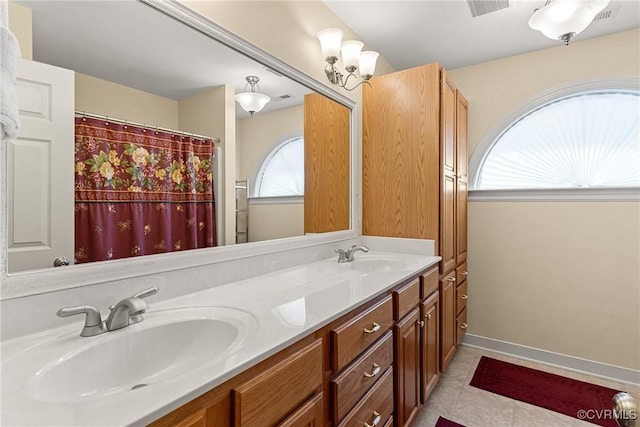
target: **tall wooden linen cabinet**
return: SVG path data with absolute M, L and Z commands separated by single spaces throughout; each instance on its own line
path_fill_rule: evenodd
M 435 254 L 442 257 L 439 267 L 439 286 L 433 286 L 433 295 L 421 295 L 424 299 L 433 297 L 439 309 L 428 313 L 430 322 L 422 319 L 421 327 L 434 328 L 432 313 L 438 313 L 438 351 L 434 352 L 427 342 L 421 342 L 421 358 L 439 360 L 423 360 L 423 366 L 438 366 L 437 372 L 442 372 L 450 360 L 466 329 L 467 277 L 466 265 L 467 245 L 467 135 L 468 103 L 440 65 L 433 63 L 373 78 L 370 86 L 363 86 L 363 235 L 428 239 L 435 240 Z M 421 372 L 422 391 L 421 402 L 425 401 L 437 378 L 431 373 Z M 397 420 L 396 427 L 403 427 L 403 420 Z M 396 402 L 396 409 L 405 402 Z

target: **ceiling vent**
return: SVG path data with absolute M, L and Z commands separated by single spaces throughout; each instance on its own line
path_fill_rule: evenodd
M 276 102 L 277 102 L 291 98 L 292 98 L 292 95 L 288 94 L 283 94 L 285 95 L 282 95 L 275 97 L 276 98 L 271 101 Z
M 597 21 L 611 18 L 615 17 L 618 13 L 620 6 L 619 4 L 612 7 L 606 9 L 597 14 L 593 20 L 594 22 Z
M 509 7 L 509 0 L 467 0 L 471 13 L 472 17 L 476 17 L 482 15 L 494 12 Z

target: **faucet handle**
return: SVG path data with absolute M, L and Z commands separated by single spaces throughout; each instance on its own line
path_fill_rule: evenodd
M 68 307 L 59 309 L 56 315 L 60 317 L 67 317 L 79 314 L 86 314 L 85 323 L 80 335 L 84 337 L 88 337 L 97 335 L 107 331 L 102 321 L 100 312 L 94 306 L 75 306 L 73 307 Z
M 339 254 L 338 261 L 336 262 L 341 263 L 345 263 L 346 261 L 347 252 L 342 249 L 335 249 L 335 253 Z
M 138 292 L 131 296 L 134 298 L 145 298 L 156 294 L 159 292 L 159 288 L 154 286 L 148 289 Z
M 151 288 L 135 293 L 131 298 L 140 298 L 140 299 L 148 297 L 156 294 L 160 291 L 158 287 L 151 287 Z M 129 324 L 133 324 L 141 322 L 143 318 L 142 314 L 146 311 L 146 309 L 141 312 L 132 314 L 129 317 Z

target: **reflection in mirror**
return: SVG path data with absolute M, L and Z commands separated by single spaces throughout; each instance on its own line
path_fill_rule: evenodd
M 8 234 L 9 272 L 47 268 L 68 258 L 70 264 L 272 239 L 350 229 L 350 109 L 265 66 L 145 4 L 133 0 L 80 2 L 17 0 L 9 4 L 12 30 L 19 36 L 24 60 L 20 67 L 17 92 L 21 111 L 22 128 L 19 137 L 8 145 Z M 303 155 L 297 157 L 304 185 L 274 197 L 258 197 L 255 184 L 275 175 L 291 180 L 287 167 L 265 174 L 267 163 L 287 141 L 303 139 Z M 244 91 L 248 75 L 260 78 L 259 92 L 270 96 L 270 101 L 252 117 L 235 100 L 235 94 Z

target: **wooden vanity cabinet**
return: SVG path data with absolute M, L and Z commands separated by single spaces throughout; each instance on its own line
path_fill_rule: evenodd
M 406 427 L 411 425 L 439 376 L 439 340 L 441 316 L 439 316 L 441 292 L 446 296 L 451 295 L 451 310 L 455 311 L 455 287 L 452 281 L 445 281 L 446 287 L 438 279 L 438 267 L 429 270 L 387 291 L 235 377 L 152 423 L 152 427 L 331 427 L 342 427 L 371 425 Z M 455 317 L 452 316 L 454 337 L 455 344 Z M 464 309 L 457 316 L 466 315 Z

